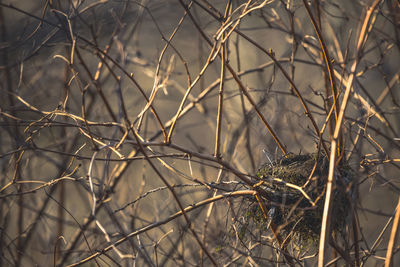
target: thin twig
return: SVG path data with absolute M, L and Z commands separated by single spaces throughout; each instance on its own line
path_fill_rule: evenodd
M 350 75 L 348 79 L 344 96 L 340 109 L 333 137 L 331 143 L 331 150 L 330 157 L 329 172 L 327 181 L 325 199 L 321 230 L 319 246 L 318 267 L 323 267 L 326 259 L 325 255 L 326 251 L 325 250 L 327 243 L 330 230 L 329 220 L 330 216 L 332 194 L 335 180 L 336 156 L 339 135 L 341 130 L 344 116 L 349 99 L 354 77 L 355 73 L 360 57 L 361 50 L 365 43 L 367 38 L 367 28 L 371 16 L 376 6 L 379 4 L 380 0 L 375 0 L 371 6 L 367 10 L 359 36 L 356 48 L 356 53 L 357 55 L 351 67 Z
M 389 267 L 393 266 L 393 259 L 392 261 L 394 247 L 396 243 L 397 237 L 398 234 L 397 234 L 399 226 L 400 216 L 400 195 L 399 198 L 397 205 L 394 219 L 391 233 L 390 238 L 388 244 L 385 262 L 385 267 Z

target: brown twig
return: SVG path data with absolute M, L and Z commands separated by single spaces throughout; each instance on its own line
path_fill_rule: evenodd
M 180 211 L 179 211 L 165 219 L 148 225 L 128 234 L 122 238 L 114 242 L 110 245 L 104 248 L 99 252 L 94 253 L 78 262 L 66 266 L 71 267 L 78 266 L 82 264 L 90 261 L 102 255 L 106 252 L 119 245 L 123 243 L 128 239 L 150 230 L 156 228 L 169 222 L 196 209 L 209 204 L 220 200 L 229 197 L 233 197 L 253 195 L 256 192 L 252 190 L 245 190 L 243 191 L 239 191 L 218 195 L 214 197 L 206 199 L 207 200 L 200 201 L 195 204 L 189 206 Z
M 331 206 L 331 201 L 335 179 L 336 157 L 336 153 L 339 135 L 341 131 L 344 115 L 349 99 L 354 77 L 356 68 L 360 59 L 360 54 L 367 38 L 367 28 L 371 16 L 375 8 L 379 4 L 380 0 L 375 0 L 367 10 L 358 39 L 358 42 L 356 48 L 356 52 L 357 56 L 352 65 L 343 100 L 340 109 L 333 137 L 332 136 L 329 170 L 327 182 L 324 209 L 321 228 L 320 241 L 319 246 L 318 267 L 323 267 L 325 262 L 325 250 L 330 230 L 329 221 Z
M 396 209 L 395 216 L 393 222 L 392 230 L 390 236 L 390 238 L 388 244 L 386 256 L 385 261 L 385 267 L 389 267 L 394 266 L 392 258 L 393 258 L 394 247 L 396 243 L 398 232 L 400 217 L 400 195 L 399 197 Z

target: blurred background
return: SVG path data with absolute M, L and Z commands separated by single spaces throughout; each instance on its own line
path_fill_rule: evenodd
M 350 96 L 341 130 L 342 156 L 354 173 L 352 197 L 353 202 L 343 235 L 336 240 L 337 248 L 329 247 L 325 265 L 343 265 L 383 266 L 392 241 L 394 264 L 400 262 L 398 242 L 391 238 L 399 196 L 400 129 L 399 110 L 400 30 L 400 7 L 398 1 L 261 1 L 149 0 L 135 1 L 93 0 L 43 1 L 1 0 L 0 5 L 0 127 L 0 266 L 64 266 L 81 263 L 87 266 L 208 266 L 214 263 L 218 265 L 285 266 L 284 252 L 291 255 L 299 266 L 315 266 L 317 261 L 317 247 L 300 247 L 293 241 L 283 252 L 268 227 L 262 227 L 248 216 L 254 197 L 246 195 L 216 199 L 219 195 L 253 189 L 242 178 L 253 178 L 261 165 L 278 161 L 284 153 L 304 154 L 322 151 L 322 143 L 329 151 L 335 124 L 331 84 L 319 39 L 305 5 L 309 5 L 313 19 L 322 33 L 336 85 L 338 106 L 341 106 L 349 77 L 354 75 Z M 357 47 L 364 22 L 366 26 L 365 45 Z M 172 217 L 184 207 L 193 207 L 183 216 Z M 350 69 L 356 60 L 358 66 L 353 74 Z M 376 3 L 369 19 L 367 10 Z M 205 199 L 211 199 L 209 204 L 200 206 Z M 304 101 L 302 105 L 296 89 Z

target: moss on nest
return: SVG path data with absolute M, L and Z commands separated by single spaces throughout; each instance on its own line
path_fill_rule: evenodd
M 327 158 L 322 155 L 319 156 L 315 153 L 301 155 L 289 154 L 275 162 L 266 164 L 261 167 L 256 174 L 258 185 L 265 193 L 265 203 L 270 212 L 268 220 L 272 221 L 279 228 L 281 236 L 285 239 L 288 237 L 299 241 L 300 245 L 306 245 L 315 244 L 319 237 L 321 229 L 322 216 L 324 207 L 324 200 L 325 190 L 329 167 L 329 162 Z M 348 164 L 344 163 L 337 167 L 338 178 L 332 201 L 331 218 L 331 226 L 334 232 L 342 232 L 345 226 L 345 222 L 349 212 L 350 208 L 348 189 L 352 180 L 353 174 Z M 254 216 L 258 224 L 261 216 Z M 254 202 L 250 210 L 254 210 L 254 204 L 258 205 Z M 260 214 L 256 210 L 253 214 Z

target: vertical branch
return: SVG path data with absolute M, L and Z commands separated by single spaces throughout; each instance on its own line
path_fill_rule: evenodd
M 57 186 L 58 191 L 59 189 L 59 200 L 60 204 L 57 211 L 57 231 L 54 258 L 55 264 L 60 258 L 61 243 L 59 239 L 62 238 L 64 230 L 64 210 L 62 207 L 66 206 L 65 199 L 66 201 L 65 194 L 65 184 L 62 180 Z M 65 64 L 65 75 L 64 79 L 65 79 L 63 91 L 65 92 L 65 100 L 61 102 L 61 105 L 64 111 L 66 106 L 68 97 L 68 88 L 69 68 L 68 64 Z M 66 140 L 67 138 L 67 133 L 66 128 L 61 128 L 62 134 Z M 67 144 L 62 144 L 63 151 L 67 151 Z
M 391 233 L 388 245 L 386 257 L 385 262 L 385 267 L 389 267 L 393 266 L 392 258 L 393 256 L 393 250 L 396 243 L 397 238 L 397 234 L 399 226 L 400 216 L 400 196 L 397 204 L 396 211 L 394 219 Z
M 336 153 L 337 139 L 334 138 L 331 143 L 331 150 L 329 166 L 328 181 L 327 180 L 325 199 L 323 215 L 322 219 L 321 228 L 319 248 L 318 263 L 318 267 L 323 267 L 324 263 L 325 249 L 328 241 L 330 229 L 330 223 L 331 201 L 331 197 L 333 192 L 333 188 L 335 180 L 334 177 L 334 173 L 336 158 Z
M 360 266 L 360 262 L 359 243 L 359 234 L 358 219 L 356 215 L 356 212 L 353 206 L 352 213 L 352 226 L 354 245 L 354 258 L 355 258 L 354 262 L 356 266 Z
M 22 257 L 23 259 L 24 254 L 22 250 L 23 245 L 24 223 L 24 200 L 23 187 L 23 183 L 20 184 L 16 186 L 19 194 L 18 199 L 18 212 L 17 227 L 18 231 L 17 250 L 17 258 L 16 265 L 17 267 L 21 265 Z M 21 173 L 21 164 L 22 156 L 24 151 L 22 151 L 19 158 L 18 159 L 15 164 L 15 170 L 14 181 L 21 180 L 22 180 Z
M 221 48 L 220 52 L 221 62 L 220 83 L 218 95 L 218 109 L 217 118 L 216 135 L 214 155 L 217 158 L 221 158 L 220 149 L 221 129 L 223 109 L 223 99 L 224 95 L 223 95 L 225 79 L 226 66 L 225 66 L 227 54 L 227 46 L 226 44 L 227 40 L 221 44 Z M 226 19 L 230 14 L 232 10 L 232 3 L 233 2 L 229 1 L 226 7 L 226 9 L 224 17 L 224 24 L 226 23 Z M 226 36 L 226 32 L 223 32 L 222 39 L 224 40 Z
M 329 170 L 325 199 L 323 216 L 322 221 L 320 239 L 318 261 L 318 267 L 323 267 L 325 260 L 325 250 L 327 243 L 330 230 L 329 223 L 330 219 L 329 217 L 331 204 L 331 200 L 334 182 L 335 182 L 334 176 L 335 172 L 334 171 L 336 164 L 336 154 L 338 142 L 338 138 L 341 131 L 345 112 L 350 96 L 350 94 L 357 66 L 360 59 L 360 54 L 368 36 L 367 33 L 367 28 L 371 16 L 374 10 L 381 0 L 375 0 L 370 7 L 368 7 L 362 26 L 357 43 L 356 50 L 356 58 L 352 64 L 343 100 L 341 105 L 339 114 L 331 144 L 331 148 Z
M 218 104 L 217 123 L 216 130 L 215 145 L 214 156 L 218 158 L 221 157 L 220 150 L 221 129 L 222 120 L 223 106 L 223 93 L 224 89 L 225 71 L 225 57 L 226 53 L 225 52 L 226 44 L 223 44 L 220 52 L 221 54 L 221 77 L 219 90 L 218 95 Z

